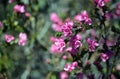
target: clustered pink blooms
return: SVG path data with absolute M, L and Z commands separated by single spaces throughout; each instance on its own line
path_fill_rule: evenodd
M 0 20 L 0 28 L 1 26 L 2 28 L 3 24 Z
M 74 24 L 73 21 L 69 21 L 71 20 L 67 21 L 61 26 L 62 28 L 63 35 L 67 37 L 71 35 L 72 33 L 72 28 Z
M 74 18 L 75 20 L 81 23 L 82 22 L 83 22 L 88 25 L 91 25 L 92 23 L 91 17 L 90 19 L 86 10 L 85 10 L 83 11 L 79 14 L 75 15 Z
M 54 53 L 59 52 L 57 53 L 62 53 L 64 50 L 65 46 L 66 46 L 63 38 L 55 38 L 54 41 L 54 45 L 53 43 L 50 49 L 51 52 Z
M 106 3 L 110 2 L 110 0 L 94 0 L 95 5 L 101 7 L 105 6 Z
M 9 0 L 9 3 L 12 3 L 16 0 Z
M 25 11 L 25 6 L 24 5 L 20 5 L 18 4 L 14 6 L 14 12 L 19 13 L 24 13 Z
M 5 41 L 8 43 L 9 43 L 15 39 L 15 37 L 9 34 L 5 34 L 4 37 Z
M 79 64 L 75 61 L 75 62 L 70 63 L 72 64 L 66 64 L 64 68 L 65 71 L 70 72 L 74 70 L 78 65 Z
M 59 17 L 54 11 L 52 14 L 51 12 L 50 19 L 53 23 L 52 28 L 56 31 L 61 31 L 61 25 L 63 24 L 61 19 Z
M 94 52 L 96 48 L 99 44 L 93 39 L 87 38 L 87 40 L 86 40 L 89 46 L 89 50 L 90 52 Z
M 68 75 L 67 72 L 63 71 L 61 72 L 60 73 L 60 79 L 68 79 Z
M 22 33 L 22 31 L 19 35 L 19 38 L 18 45 L 23 46 L 25 45 L 27 41 L 27 37 L 26 33 Z

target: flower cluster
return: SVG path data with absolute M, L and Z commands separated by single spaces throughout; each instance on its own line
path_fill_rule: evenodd
M 110 0 L 94 0 L 95 5 L 101 7 L 105 6 L 105 2 L 106 3 L 110 2 Z
M 20 33 L 19 36 L 19 40 L 18 44 L 21 46 L 24 46 L 25 45 L 27 41 L 27 37 L 26 33 Z
M 71 35 L 72 33 L 72 28 L 74 24 L 72 21 L 68 21 L 66 22 L 61 26 L 63 34 L 63 35 L 67 37 Z
M 65 43 L 63 38 L 54 38 L 50 39 L 55 43 L 53 45 L 52 43 L 51 49 L 50 49 L 52 53 L 57 53 L 55 52 L 62 53 L 63 52 L 65 47 Z
M 52 28 L 56 31 L 62 31 L 61 26 L 63 24 L 61 19 L 59 17 L 54 11 L 52 14 L 51 12 L 50 18 L 53 23 Z
M 78 65 L 78 63 L 77 62 L 73 62 L 70 64 L 66 64 L 64 68 L 65 71 L 70 72 L 74 70 Z
M 96 47 L 96 46 L 100 45 L 94 40 L 89 38 L 86 39 L 88 40 L 86 40 L 89 46 L 89 50 L 90 52 L 94 52 Z
M 85 10 L 83 11 L 79 14 L 75 15 L 74 18 L 75 20 L 81 23 L 82 22 L 83 22 L 88 25 L 91 25 L 92 23 L 91 17 L 90 19 L 86 10 Z
M 65 64 L 64 69 L 64 71 L 70 72 L 74 73 L 73 70 L 76 71 L 75 74 L 78 74 L 78 79 L 84 79 L 84 75 L 85 76 L 89 79 L 95 79 L 95 76 L 97 75 L 87 73 L 87 75 L 86 76 L 86 71 L 89 70 L 89 69 L 94 71 L 92 68 L 96 67 L 99 72 L 101 72 L 103 78 L 107 78 L 108 77 L 104 77 L 103 73 L 107 74 L 106 73 L 105 67 L 107 67 L 111 65 L 111 71 L 113 67 L 115 64 L 116 65 L 116 62 L 114 63 L 114 57 L 117 57 L 117 55 L 119 52 L 119 42 L 120 36 L 116 34 L 119 34 L 119 30 L 120 30 L 118 25 L 115 25 L 111 24 L 115 27 L 110 27 L 111 25 L 110 21 L 114 21 L 112 20 L 114 16 L 120 16 L 120 3 L 117 4 L 117 8 L 115 13 L 113 13 L 114 11 L 108 9 L 107 5 L 106 4 L 111 1 L 109 0 L 94 0 L 95 5 L 94 8 L 95 6 L 94 12 L 95 10 L 95 17 L 91 18 L 89 16 L 88 12 L 85 10 L 76 15 L 75 15 L 73 19 L 69 18 L 65 19 L 65 22 L 62 22 L 60 18 L 59 18 L 57 14 L 52 14 L 51 19 L 52 22 L 58 24 L 54 30 L 60 32 L 57 32 L 61 34 L 57 36 L 57 34 L 56 33 L 56 38 L 55 37 L 51 37 L 51 41 L 55 42 L 54 43 L 51 47 L 52 49 L 52 51 L 57 52 L 61 50 L 61 52 L 65 52 L 60 56 L 66 61 L 72 58 L 71 64 Z M 62 38 L 63 41 L 57 41 L 55 40 L 60 38 L 61 38 Z M 118 66 L 117 65 L 116 70 L 120 71 L 120 67 Z M 76 68 L 84 68 L 77 71 Z M 64 44 L 62 45 L 61 46 L 61 42 L 63 43 L 64 40 Z M 112 66 L 111 62 L 112 63 L 114 64 L 113 66 Z M 106 70 L 109 72 L 109 69 Z M 118 31 L 117 32 L 117 33 L 114 32 Z M 55 43 L 56 41 L 58 43 Z M 112 78 L 113 75 L 111 75 Z M 116 35 L 118 36 L 113 36 Z M 111 73 L 112 74 L 112 70 Z M 110 75 L 109 73 L 108 75 Z M 56 29 L 57 27 L 57 30 Z M 59 27 L 59 30 L 58 29 Z
M 14 6 L 14 11 L 17 13 L 24 13 L 25 11 L 25 6 L 23 5 L 18 5 L 18 4 Z
M 27 43 L 27 37 L 26 33 L 21 33 L 20 32 L 19 37 L 18 45 L 23 46 Z M 5 41 L 8 43 L 9 43 L 15 40 L 15 37 L 14 36 L 9 34 L 5 34 L 4 37 Z

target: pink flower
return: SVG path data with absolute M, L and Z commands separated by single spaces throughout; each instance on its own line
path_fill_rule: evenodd
M 59 23 L 62 22 L 58 15 L 54 12 L 52 14 L 51 12 L 50 19 L 51 21 L 55 23 Z
M 100 7 L 106 6 L 105 5 L 105 4 L 104 0 L 94 0 L 94 3 Z
M 60 79 L 68 79 L 68 74 L 67 73 L 63 71 L 64 72 L 60 72 Z
M 52 24 L 52 27 L 54 31 L 58 31 L 61 32 L 62 28 L 61 29 L 61 25 L 57 24 Z
M 9 34 L 5 34 L 4 37 L 5 41 L 8 43 L 9 43 L 15 39 L 14 36 L 13 36 Z
M 2 28 L 3 24 L 0 20 L 0 28 L 1 26 Z
M 66 46 L 63 38 L 56 38 L 54 43 L 51 47 L 50 49 L 51 53 L 57 53 L 55 52 L 62 53 L 64 50 L 65 46 Z
M 68 37 L 69 36 L 72 34 L 72 28 L 74 24 L 73 21 L 69 21 L 65 22 L 62 26 L 62 29 L 63 35 Z
M 78 63 L 76 61 L 70 64 L 66 64 L 64 68 L 65 71 L 70 72 L 74 70 L 78 65 Z
M 21 33 L 20 32 L 19 37 L 18 45 L 23 46 L 25 45 L 27 41 L 27 37 L 26 33 Z
M 16 0 L 9 0 L 9 3 L 12 3 Z
M 18 5 L 18 4 L 14 6 L 14 11 L 17 13 L 24 13 L 25 11 L 25 6 L 23 5 Z
M 109 56 L 105 53 L 101 53 L 101 56 L 100 57 L 103 62 L 106 62 L 109 58 Z
M 28 19 L 31 15 L 30 13 L 26 12 L 25 15 Z
M 67 59 L 67 56 L 65 54 L 62 58 L 65 60 Z
M 117 9 L 120 9 L 120 1 L 117 5 Z
M 85 21 L 85 24 L 90 25 L 92 25 L 92 20 L 89 18 L 88 17 Z
M 75 16 L 74 17 L 75 20 L 79 22 L 85 21 L 83 22 L 88 25 L 92 25 L 92 20 L 90 19 L 86 10 L 83 11 L 79 14 Z
M 94 0 L 95 5 L 101 7 L 105 6 L 105 2 L 106 3 L 110 2 L 110 0 Z
M 94 52 L 97 46 L 99 45 L 96 41 L 89 38 L 88 37 L 87 42 L 89 46 L 89 50 L 90 52 Z
M 71 47 L 76 49 L 82 46 L 82 44 L 80 40 L 82 39 L 82 36 L 81 36 L 77 34 L 78 35 L 73 36 L 70 41 L 70 45 L 73 46 Z

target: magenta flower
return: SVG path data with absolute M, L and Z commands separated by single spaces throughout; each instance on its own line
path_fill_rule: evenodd
M 74 36 L 73 36 L 70 41 L 70 43 L 71 47 L 76 49 L 82 46 L 82 44 L 80 40 L 82 39 L 82 36 L 78 34 Z
M 95 5 L 101 7 L 105 6 L 106 3 L 110 2 L 110 0 L 94 0 Z
M 117 5 L 117 9 L 120 9 L 120 1 Z
M 102 52 L 100 57 L 103 62 L 106 62 L 109 58 L 108 54 L 104 53 L 103 54 Z
M 31 15 L 30 13 L 26 12 L 25 15 L 28 19 Z
M 0 28 L 1 26 L 2 28 L 3 24 L 0 20 Z
M 76 61 L 70 64 L 66 64 L 64 68 L 65 71 L 70 72 L 74 70 L 78 65 L 78 63 Z
M 79 14 L 75 16 L 74 17 L 75 20 L 79 22 L 85 21 L 83 22 L 88 25 L 92 25 L 92 20 L 90 19 L 86 10 L 83 11 Z
M 104 0 L 94 0 L 94 3 L 100 7 L 106 6 L 105 5 L 105 4 Z
M 16 0 L 9 0 L 9 3 L 12 3 Z
M 58 24 L 62 23 L 62 22 L 58 15 L 56 14 L 58 13 L 53 12 L 52 14 L 51 12 L 50 19 L 53 23 L 58 23 Z
M 72 33 L 72 28 L 74 24 L 73 21 L 69 21 L 65 22 L 62 26 L 62 31 L 64 36 L 70 36 Z
M 18 5 L 18 4 L 14 6 L 14 11 L 17 13 L 24 13 L 25 11 L 25 6 L 23 5 Z
M 57 24 L 52 24 L 52 29 L 53 27 L 54 31 L 58 31 L 61 32 L 62 30 L 61 25 Z
M 90 52 L 94 52 L 97 46 L 100 45 L 94 40 L 89 38 L 86 40 L 89 46 L 89 50 Z
M 5 41 L 8 43 L 9 43 L 15 39 L 14 36 L 13 36 L 9 34 L 5 34 L 4 37 Z
M 27 37 L 26 33 L 21 33 L 20 32 L 19 37 L 18 45 L 23 46 L 25 45 L 27 41 Z
M 52 45 L 50 49 L 51 53 L 57 53 L 55 52 L 62 53 L 64 50 L 65 46 L 66 46 L 63 38 L 57 38 L 53 41 L 55 41 L 53 45 Z
M 60 79 L 68 79 L 68 74 L 64 71 L 62 72 L 60 72 Z

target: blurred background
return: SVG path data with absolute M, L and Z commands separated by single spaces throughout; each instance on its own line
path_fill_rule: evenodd
M 87 13 L 92 13 L 91 9 L 93 8 L 93 1 L 91 0 L 15 0 L 15 2 L 11 3 L 10 4 L 8 0 L 0 0 L 0 21 L 4 22 L 3 23 L 3 28 L 0 28 L 0 79 L 60 79 L 60 73 L 63 69 L 64 65 L 66 61 L 62 59 L 61 60 L 61 56 L 51 54 L 49 50 L 51 45 L 50 38 L 50 37 L 55 35 L 55 33 L 51 27 L 52 23 L 50 20 L 50 15 L 52 12 L 56 12 L 63 21 L 68 17 L 72 17 L 76 14 L 81 12 L 82 10 L 86 10 L 89 12 Z M 21 32 L 25 32 L 27 34 L 28 38 L 27 44 L 24 46 L 20 46 L 17 44 L 7 44 L 4 40 L 4 39 L 3 35 L 7 33 L 7 34 L 11 34 L 18 38 L 18 34 Z M 27 12 L 31 15 L 28 19 L 24 14 L 16 14 L 14 11 L 14 7 L 16 4 L 20 4 L 25 5 L 26 9 Z M 73 74 L 73 76 L 70 76 L 70 79 L 76 79 Z M 112 0 L 112 3 L 114 3 L 118 2 L 118 0 Z

